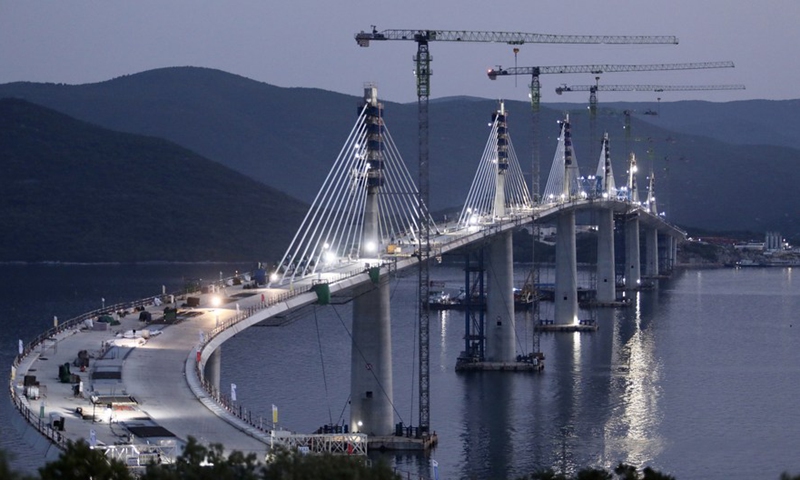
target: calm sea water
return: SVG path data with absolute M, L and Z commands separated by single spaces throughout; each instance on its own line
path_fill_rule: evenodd
M 619 462 L 648 465 L 683 479 L 777 479 L 782 471 L 800 472 L 800 289 L 797 269 L 684 270 L 652 291 L 638 293 L 632 308 L 597 312 L 600 329 L 595 333 L 542 335 L 540 345 L 546 356 L 546 370 L 540 374 L 488 372 L 465 375 L 454 373 L 455 360 L 463 347 L 464 317 L 457 311 L 434 313 L 430 327 L 431 395 L 431 424 L 441 443 L 430 455 L 383 455 L 403 471 L 428 474 L 430 456 L 438 461 L 441 478 L 516 478 L 543 466 L 571 472 L 586 465 L 611 467 Z M 285 327 L 255 327 L 227 342 L 222 349 L 223 384 L 236 383 L 240 402 L 271 417 L 271 404 L 278 405 L 280 425 L 299 432 L 309 432 L 326 423 L 340 423 L 348 417 L 351 308 L 348 304 L 310 308 Z M 112 302 L 158 294 L 164 284 L 168 290 L 179 290 L 185 277 L 214 278 L 247 267 L 242 265 L 46 266 L 2 266 L 0 358 L 9 366 L 19 338 L 27 340 L 52 325 L 53 314 L 63 319 L 100 306 L 100 297 Z M 416 274 L 392 280 L 394 399 L 397 421 L 417 425 Z M 41 462 L 19 445 L 7 420 L 0 424 L 0 447 L 17 455 L 17 468 L 33 469 Z M 531 352 L 532 324 L 530 313 L 517 314 L 518 349 Z M 432 276 L 456 290 L 464 279 L 459 267 L 442 266 L 432 269 Z M 1 410 L 6 419 L 15 412 L 7 401 Z

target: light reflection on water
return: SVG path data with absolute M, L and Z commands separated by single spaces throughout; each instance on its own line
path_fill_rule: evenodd
M 455 358 L 463 348 L 464 318 L 459 311 L 439 312 L 431 317 L 431 422 L 441 441 L 432 455 L 439 463 L 442 478 L 516 478 L 543 466 L 571 472 L 588 465 L 610 468 L 620 462 L 650 465 L 683 479 L 778 478 L 782 470 L 800 474 L 800 460 L 795 449 L 800 443 L 800 413 L 796 400 L 800 393 L 800 291 L 793 282 L 793 269 L 679 271 L 673 280 L 662 282 L 659 289 L 638 294 L 633 308 L 597 311 L 598 332 L 542 336 L 541 347 L 547 357 L 545 372 L 536 375 L 489 372 L 461 375 L 454 372 Z M 237 383 L 241 403 L 269 414 L 272 403 L 279 405 L 284 426 L 307 433 L 328 422 L 347 417 L 350 360 L 349 305 L 314 308 L 308 316 L 282 328 L 252 327 L 223 346 L 223 384 Z M 2 359 L 9 365 L 18 339 L 30 339 L 51 325 L 53 314 L 65 319 L 95 306 L 99 297 L 124 300 L 159 292 L 163 283 L 180 282 L 187 269 L 180 266 L 75 266 L 45 267 L 1 266 L 3 300 Z M 416 274 L 393 284 L 392 314 L 395 409 L 404 423 L 417 425 Z M 402 453 L 378 455 L 413 473 L 429 473 L 429 456 Z M 38 461 L 20 446 L 6 420 L 0 427 L 0 447 L 14 451 L 29 467 Z M 520 349 L 530 348 L 532 331 L 531 315 L 520 312 L 516 318 Z M 460 267 L 432 268 L 432 275 L 457 289 L 464 279 Z M 212 276 L 220 267 L 212 266 L 194 276 Z M 318 315 L 322 349 L 318 345 L 314 315 Z M 2 411 L 5 416 L 15 415 L 8 402 Z
M 800 307 L 800 294 L 785 285 L 790 280 L 784 272 L 748 273 L 722 271 L 686 272 L 652 290 L 635 294 L 633 308 L 598 311 L 595 316 L 601 329 L 593 333 L 542 335 L 541 346 L 547 357 L 545 372 L 536 375 L 498 372 L 455 374 L 455 357 L 463 348 L 464 319 L 460 311 L 434 312 L 431 324 L 431 374 L 431 423 L 441 442 L 432 455 L 438 461 L 442 478 L 516 478 L 543 467 L 573 473 L 584 466 L 611 468 L 620 462 L 652 466 L 684 478 L 729 478 L 760 466 L 775 471 L 775 479 L 785 469 L 798 468 L 786 443 L 770 445 L 769 455 L 774 463 L 741 461 L 732 453 L 720 471 L 709 471 L 703 450 L 728 449 L 732 446 L 704 432 L 704 423 L 717 429 L 721 423 L 727 426 L 724 435 L 735 438 L 740 429 L 735 422 L 721 421 L 718 408 L 703 408 L 701 417 L 686 414 L 700 400 L 705 406 L 725 404 L 739 412 L 748 395 L 727 395 L 724 381 L 708 382 L 707 376 L 692 379 L 691 372 L 706 367 L 713 358 L 751 343 L 740 330 L 725 329 L 720 323 L 748 321 L 747 295 L 769 296 L 770 302 L 758 308 L 775 316 L 790 315 Z M 279 394 L 280 401 L 299 404 L 286 422 L 299 431 L 309 431 L 325 421 L 313 413 L 321 397 L 314 394 L 320 387 L 319 376 L 292 375 L 293 386 L 288 390 L 284 370 L 270 366 L 270 350 L 290 338 L 311 372 L 313 359 L 299 331 L 288 333 L 264 328 L 247 341 L 260 344 L 260 366 L 238 355 L 223 356 L 223 374 L 239 385 L 258 371 L 260 380 L 247 404 L 267 408 Z M 416 397 L 415 276 L 395 285 L 392 306 L 395 404 L 405 423 L 417 424 Z M 429 458 L 423 454 L 373 455 L 390 460 L 407 472 L 429 474 Z M 773 362 L 800 365 L 800 354 L 787 348 L 797 337 L 766 336 L 760 355 L 769 355 L 775 342 L 787 346 Z M 520 311 L 517 316 L 518 345 L 531 351 L 532 316 Z M 461 268 L 443 266 L 432 270 L 434 277 L 456 287 L 463 281 Z M 795 445 L 800 443 L 800 426 L 785 434 Z M 794 366 L 784 373 L 799 386 L 800 372 Z M 778 407 L 766 425 L 774 424 L 777 416 L 791 407 Z M 347 307 L 338 306 L 338 314 L 349 323 Z M 722 305 L 729 309 L 722 318 L 712 313 Z M 346 371 L 328 384 L 346 383 Z M 349 390 L 342 387 L 338 400 L 346 402 Z M 748 431 L 764 431 L 765 427 L 749 423 Z M 699 351 L 708 353 L 686 362 Z M 346 347 L 339 349 L 341 355 L 350 355 Z M 290 328 L 301 330 L 302 320 Z M 702 448 L 692 442 L 704 438 Z M 281 346 L 281 356 L 290 354 Z M 699 309 L 711 310 L 698 316 Z M 236 353 L 250 348 L 233 348 Z M 754 274 L 759 285 L 752 284 Z

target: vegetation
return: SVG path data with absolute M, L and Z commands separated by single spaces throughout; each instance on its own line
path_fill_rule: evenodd
M 39 469 L 38 476 L 27 476 L 11 470 L 6 453 L 0 450 L 0 480 L 132 480 L 136 478 L 143 480 L 331 480 L 401 480 L 401 476 L 393 472 L 390 467 L 382 463 L 371 465 L 358 456 L 305 455 L 280 448 L 267 464 L 260 463 L 254 454 L 244 454 L 235 450 L 226 457 L 222 444 L 213 444 L 207 447 L 197 442 L 195 438 L 190 436 L 183 452 L 173 464 L 149 464 L 145 471 L 137 476 L 120 461 L 107 459 L 101 451 L 92 449 L 85 441 L 68 442 L 66 449 L 57 460 L 50 462 Z M 540 470 L 516 480 L 619 480 L 676 480 L 674 476 L 659 472 L 649 467 L 639 470 L 633 466 L 621 463 L 611 472 L 603 469 L 587 467 L 572 475 L 556 473 L 551 469 Z M 800 480 L 800 475 L 793 476 L 784 471 L 779 480 Z
M 353 85 L 352 96 L 308 88 L 282 88 L 213 69 L 188 67 L 154 69 L 94 84 L 72 85 L 19 82 L 0 85 L 0 97 L 22 98 L 105 128 L 166 139 L 310 204 L 354 123 L 362 85 Z M 611 137 L 613 166 L 618 186 L 624 182 L 628 150 L 635 153 L 639 163 L 639 187 L 643 197 L 646 175 L 655 172 L 659 208 L 665 211 L 668 219 L 686 228 L 696 226 L 719 230 L 779 231 L 789 238 L 800 232 L 800 218 L 793 207 L 800 204 L 800 169 L 795 168 L 800 153 L 800 136 L 794 134 L 800 124 L 800 100 L 750 102 L 661 102 L 659 115 L 643 114 L 658 107 L 653 103 L 601 103 L 595 134 L 607 131 Z M 488 135 L 486 123 L 498 104 L 494 99 L 454 98 L 433 101 L 430 110 L 430 177 L 432 211 L 463 204 Z M 578 164 L 584 174 L 595 172 L 599 141 L 589 142 L 589 114 L 584 104 L 545 104 L 541 110 L 539 153 L 542 186 L 546 182 L 558 132 L 555 121 L 569 110 Z M 385 102 L 386 123 L 414 178 L 417 165 L 417 105 Z M 523 172 L 531 172 L 530 105 L 521 99 L 506 101 L 510 130 Z M 631 129 L 622 129 L 626 122 L 625 110 L 630 112 Z
M 303 455 L 280 449 L 268 464 L 260 463 L 254 454 L 246 455 L 236 450 L 225 456 L 222 444 L 213 444 L 207 447 L 198 443 L 194 438 L 190 437 L 184 450 L 174 464 L 150 464 L 138 477 L 120 461 L 107 459 L 101 451 L 91 449 L 85 441 L 69 442 L 66 449 L 57 460 L 51 462 L 40 468 L 38 477 L 25 476 L 11 470 L 4 452 L 0 452 L 0 477 L 4 480 L 132 480 L 136 478 L 144 480 L 315 480 L 324 478 L 330 480 L 401 480 L 386 464 L 368 465 L 361 457 L 325 455 Z
M 721 265 L 724 263 L 723 259 L 725 252 L 725 248 L 715 245 L 698 242 L 684 242 L 681 246 L 682 257 L 687 258 L 698 258 L 702 261 L 697 263 L 717 264 Z
M 102 129 L 19 99 L 0 99 L 0 160 L 3 171 L 4 189 L 0 204 L 5 230 L 0 242 L 0 261 L 128 262 L 139 261 L 273 261 L 282 254 L 307 209 L 303 204 L 285 195 L 167 141 Z

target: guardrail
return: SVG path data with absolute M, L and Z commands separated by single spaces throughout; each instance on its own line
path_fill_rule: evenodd
M 198 346 L 198 351 L 201 355 L 210 342 L 221 333 L 265 309 L 305 293 L 310 292 L 313 288 L 313 283 L 296 287 L 292 286 L 291 289 L 268 297 L 263 297 L 262 302 L 239 311 L 231 317 L 224 320 L 214 327 Z M 268 434 L 272 428 L 264 428 L 263 416 L 237 402 L 233 401 L 230 395 L 223 393 L 210 382 L 205 379 L 200 367 L 200 362 L 196 361 L 194 370 L 200 384 L 205 392 L 222 408 L 251 427 Z M 333 283 L 345 280 L 364 273 L 366 269 L 363 267 L 338 274 L 332 277 L 328 273 L 324 283 Z M 392 271 L 392 264 L 388 263 L 382 265 Z M 265 418 L 271 419 L 271 415 Z
M 153 305 L 156 298 L 163 299 L 170 296 L 176 298 L 199 291 L 200 289 L 192 291 L 182 291 L 169 294 L 160 294 L 128 302 L 118 303 L 84 313 L 48 329 L 23 346 L 22 353 L 17 354 L 12 363 L 12 372 L 9 378 L 9 390 L 12 402 L 24 419 L 58 447 L 63 450 L 66 448 L 66 439 L 58 429 L 53 428 L 48 420 L 29 408 L 20 396 L 15 388 L 16 372 L 23 359 L 35 351 L 37 347 L 49 340 L 55 341 L 58 335 L 70 330 L 79 328 L 89 319 L 94 319 L 100 316 L 142 307 Z M 211 284 L 216 285 L 221 285 L 233 280 L 237 276 L 232 276 Z
M 53 427 L 50 423 L 48 418 L 41 416 L 41 412 L 37 413 L 30 409 L 15 392 L 12 380 L 10 389 L 12 401 L 17 409 L 26 421 L 38 430 L 44 436 L 59 448 L 65 451 L 66 447 L 66 438 L 62 435 L 61 431 Z

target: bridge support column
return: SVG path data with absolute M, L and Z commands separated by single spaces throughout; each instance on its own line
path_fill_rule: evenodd
M 204 368 L 204 378 L 211 383 L 211 384 L 218 392 L 220 389 L 221 357 L 221 345 L 212 352 L 207 361 Z
M 599 303 L 610 303 L 616 301 L 615 280 L 614 228 L 613 209 L 601 209 L 598 213 L 597 277 L 596 294 L 596 298 Z
M 626 290 L 636 290 L 640 288 L 641 284 L 641 270 L 640 259 L 639 236 L 639 223 L 638 216 L 633 216 L 626 219 L 625 232 L 625 260 L 626 264 L 625 279 L 625 286 Z
M 560 213 L 557 220 L 556 248 L 555 294 L 554 299 L 554 323 L 559 325 L 578 324 L 578 319 L 576 242 L 575 235 L 575 211 Z
M 656 228 L 645 228 L 646 255 L 645 274 L 650 277 L 655 277 L 659 275 L 658 236 L 658 232 Z
M 353 307 L 351 365 L 351 386 L 350 431 L 380 436 L 393 435 L 394 429 L 392 372 L 391 365 L 390 292 L 389 276 L 384 275 L 379 278 L 377 285 L 371 283 L 365 292 L 356 292 Z
M 678 239 L 672 236 L 668 237 L 672 240 L 670 251 L 673 253 L 670 253 L 670 269 L 674 269 L 676 264 L 678 263 Z
M 664 234 L 659 244 L 660 254 L 660 270 L 670 273 L 672 269 L 671 261 L 670 257 L 672 252 L 671 248 L 671 244 L 672 240 L 670 234 Z
M 486 328 L 486 360 L 490 362 L 516 362 L 516 345 L 513 288 L 513 260 L 512 235 L 509 230 L 496 236 L 491 242 L 489 248 L 489 266 L 487 270 L 488 282 Z
M 662 243 L 660 243 L 660 248 L 662 252 L 662 257 L 661 262 L 662 269 L 668 273 L 672 272 L 672 261 L 671 257 L 672 251 L 672 238 L 669 234 L 665 234 L 662 239 Z

